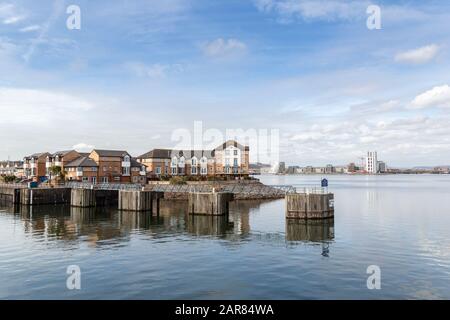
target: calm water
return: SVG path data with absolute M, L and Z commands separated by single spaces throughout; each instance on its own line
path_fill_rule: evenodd
M 164 203 L 160 217 L 143 214 L 121 213 L 109 210 L 98 211 L 65 207 L 41 207 L 14 209 L 0 206 L 0 299 L 45 299 L 50 298 L 75 299 L 330 299 L 334 298 L 353 299 L 411 299 L 450 298 L 450 176 L 393 176 L 373 177 L 330 176 L 330 190 L 335 193 L 335 220 L 319 223 L 286 222 L 284 215 L 284 199 L 268 202 L 245 201 L 237 202 L 232 205 L 229 219 L 186 215 L 185 202 Z M 318 186 L 321 176 L 265 176 L 260 179 L 269 184 L 289 184 L 299 186 Z M 81 268 L 82 288 L 78 291 L 66 290 L 66 267 L 77 264 Z M 377 265 L 381 267 L 382 290 L 368 290 L 366 268 L 370 265 Z

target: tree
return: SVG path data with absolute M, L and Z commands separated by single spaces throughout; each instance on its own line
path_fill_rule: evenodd
M 49 168 L 50 175 L 50 179 L 51 181 L 53 177 L 61 179 L 62 176 L 63 178 L 63 174 L 61 166 L 53 166 Z

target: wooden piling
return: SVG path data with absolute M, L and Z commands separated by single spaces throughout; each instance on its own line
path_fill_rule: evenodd
M 303 219 L 322 219 L 334 217 L 334 195 L 331 193 L 318 194 L 314 193 L 291 193 L 286 195 L 285 201 L 286 203 L 286 218 Z
M 188 206 L 190 214 L 217 215 L 224 215 L 229 213 L 229 202 L 233 200 L 233 194 L 224 192 L 194 192 L 188 194 Z

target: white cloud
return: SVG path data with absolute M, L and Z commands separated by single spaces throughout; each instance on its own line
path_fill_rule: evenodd
M 28 32 L 37 31 L 41 29 L 42 28 L 38 25 L 31 25 L 20 29 L 19 31 L 22 32 Z
M 82 152 L 84 152 L 82 151 L 88 152 L 96 148 L 94 147 L 96 146 L 84 143 L 79 143 L 73 146 L 72 145 L 72 149 Z
M 403 63 L 422 64 L 430 61 L 434 59 L 439 51 L 439 46 L 434 44 L 430 45 L 411 50 L 399 53 L 395 57 L 395 61 Z
M 78 113 L 91 110 L 95 105 L 76 96 L 63 93 L 44 90 L 28 89 L 18 88 L 0 87 L 0 112 L 1 114 L 0 123 L 31 124 L 48 124 L 54 121 L 58 121 L 63 120 L 69 117 L 77 117 Z
M 300 18 L 306 20 L 310 20 L 315 19 L 328 21 L 343 20 L 347 20 L 357 18 L 365 19 L 366 15 L 365 14 L 368 3 L 367 1 L 343 0 L 269 0 L 255 0 L 255 4 L 259 10 L 267 13 L 274 12 L 278 14 L 282 22 L 287 22 L 295 18 Z
M 411 109 L 420 109 L 430 107 L 450 107 L 450 89 L 449 85 L 444 85 L 440 86 L 437 86 L 415 97 L 411 104 Z
M 231 38 L 227 40 L 221 39 L 223 38 L 219 38 L 214 40 L 203 45 L 202 49 L 203 49 L 204 54 L 210 57 L 228 57 L 233 56 L 240 55 L 246 52 L 247 48 L 246 44 L 236 39 Z
M 3 23 L 7 25 L 12 24 L 14 24 L 21 21 L 25 19 L 25 16 L 21 15 L 17 16 L 15 16 L 9 17 L 3 20 Z

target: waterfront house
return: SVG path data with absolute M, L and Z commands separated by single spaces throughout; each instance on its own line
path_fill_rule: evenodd
M 23 162 L 21 161 L 1 161 L 0 164 L 0 175 L 3 176 L 11 176 L 22 177 L 23 173 Z
M 103 183 L 146 183 L 146 166 L 132 158 L 128 152 L 116 150 L 104 150 L 94 149 L 88 156 L 98 164 L 98 182 Z
M 65 167 L 66 175 L 66 179 L 72 181 L 76 181 L 90 183 L 96 184 L 98 180 L 98 170 L 99 166 L 95 161 L 87 156 L 81 156 L 76 159 L 68 163 L 66 163 Z
M 212 150 L 185 150 L 163 149 L 154 149 L 138 157 L 137 161 L 147 166 L 148 170 L 155 177 L 166 176 L 241 176 L 249 174 L 249 146 L 244 146 L 233 140 L 224 143 Z
M 68 150 L 64 151 L 59 151 L 47 156 L 46 161 L 46 173 L 47 177 L 51 176 L 50 168 L 53 167 L 60 167 L 62 172 L 66 171 L 66 169 L 65 165 L 70 162 L 80 157 L 80 153 L 74 150 Z
M 39 180 L 46 180 L 46 168 L 47 156 L 50 156 L 51 154 L 47 152 L 43 152 L 41 153 L 36 153 L 29 156 L 24 157 L 24 162 L 23 167 L 24 173 L 24 177 L 28 179 Z

